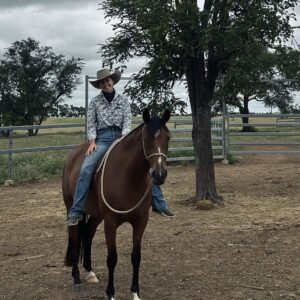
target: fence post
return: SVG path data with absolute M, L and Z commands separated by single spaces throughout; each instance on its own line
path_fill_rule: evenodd
M 227 143 L 226 126 L 226 108 L 225 101 L 223 101 L 222 104 L 222 133 L 223 151 L 223 158 L 222 163 L 224 164 L 228 164 L 227 153 Z
M 85 77 L 85 141 L 87 142 L 88 139 L 87 134 L 87 117 L 88 101 L 88 95 L 89 85 L 87 84 L 89 84 L 88 80 L 89 82 L 89 77 L 87 74 Z
M 13 175 L 13 163 L 12 152 L 9 153 L 8 166 L 8 175 L 9 179 L 5 180 L 4 184 L 5 186 L 9 186 L 14 184 Z M 9 151 L 12 151 L 13 145 L 13 127 L 12 125 L 10 130 L 9 128 L 9 142 L 8 147 Z
M 230 118 L 228 114 L 226 116 L 226 122 L 227 126 L 226 135 L 227 139 L 226 137 L 226 143 L 227 155 L 230 155 Z

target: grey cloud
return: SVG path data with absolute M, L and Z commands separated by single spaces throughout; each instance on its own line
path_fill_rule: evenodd
M 1 0 L 0 3 L 0 9 L 3 8 L 27 7 L 30 6 L 35 5 L 49 7 L 69 7 L 71 10 L 73 7 L 85 5 L 89 3 L 94 3 L 96 7 L 96 5 L 101 1 L 99 0 L 75 0 L 77 1 L 71 0 L 50 0 L 52 1 L 46 0 L 25 0 L 27 1 L 21 0 Z
M 104 22 L 103 12 L 95 10 L 93 4 L 86 7 L 69 10 L 53 10 L 49 11 L 42 9 L 43 10 L 28 7 L 23 9 L 16 9 L 2 13 L 0 20 L 1 35 L 0 42 L 0 53 L 14 41 L 25 39 L 30 36 L 39 41 L 44 46 L 51 46 L 55 52 L 61 53 L 68 56 L 72 56 L 84 58 L 85 60 L 94 59 L 99 56 L 98 52 L 99 48 L 98 44 L 104 42 L 112 32 L 111 27 Z
M 90 75 L 94 75 L 98 69 L 102 67 L 101 55 L 98 53 L 99 49 L 99 43 L 103 43 L 112 33 L 111 26 L 107 25 L 102 12 L 98 10 L 101 0 L 12 0 L 0 0 L 0 26 L 1 30 L 0 41 L 0 59 L 4 51 L 15 41 L 25 39 L 30 36 L 37 40 L 44 46 L 51 46 L 56 53 L 60 53 L 68 57 L 72 56 L 79 57 L 84 59 L 85 65 L 82 74 L 84 79 L 86 74 Z M 123 76 L 128 76 L 140 70 L 146 64 L 146 59 L 142 58 L 137 59 L 133 58 L 128 64 Z M 80 105 L 84 105 L 84 96 L 85 86 L 83 82 L 74 93 L 72 100 L 68 101 L 73 104 Z M 296 41 L 300 44 L 300 29 L 295 29 Z M 90 98 L 99 91 L 90 87 L 89 92 Z M 123 81 L 115 87 L 119 92 L 123 92 Z M 294 12 L 300 17 L 300 4 Z M 293 24 L 299 25 L 299 20 Z

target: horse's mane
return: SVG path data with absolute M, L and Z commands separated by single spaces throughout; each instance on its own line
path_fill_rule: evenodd
M 142 123 L 138 126 L 132 130 L 130 131 L 128 135 L 132 135 L 136 134 L 139 129 L 144 126 L 145 123 L 144 122 Z

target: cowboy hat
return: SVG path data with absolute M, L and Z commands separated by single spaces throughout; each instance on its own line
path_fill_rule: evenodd
M 114 83 L 114 84 L 118 83 L 121 78 L 121 72 L 117 70 L 116 70 L 112 73 L 107 69 L 102 69 L 98 71 L 97 72 L 97 80 L 91 81 L 90 82 L 95 88 L 99 89 L 98 85 L 99 81 L 100 81 L 108 77 L 112 77 L 111 78 Z

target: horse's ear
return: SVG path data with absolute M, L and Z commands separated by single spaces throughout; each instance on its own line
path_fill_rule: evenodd
M 143 119 L 146 124 L 150 121 L 150 114 L 148 109 L 145 109 L 143 112 Z
M 170 117 L 170 111 L 167 109 L 166 109 L 161 119 L 163 123 L 167 123 L 169 121 Z

